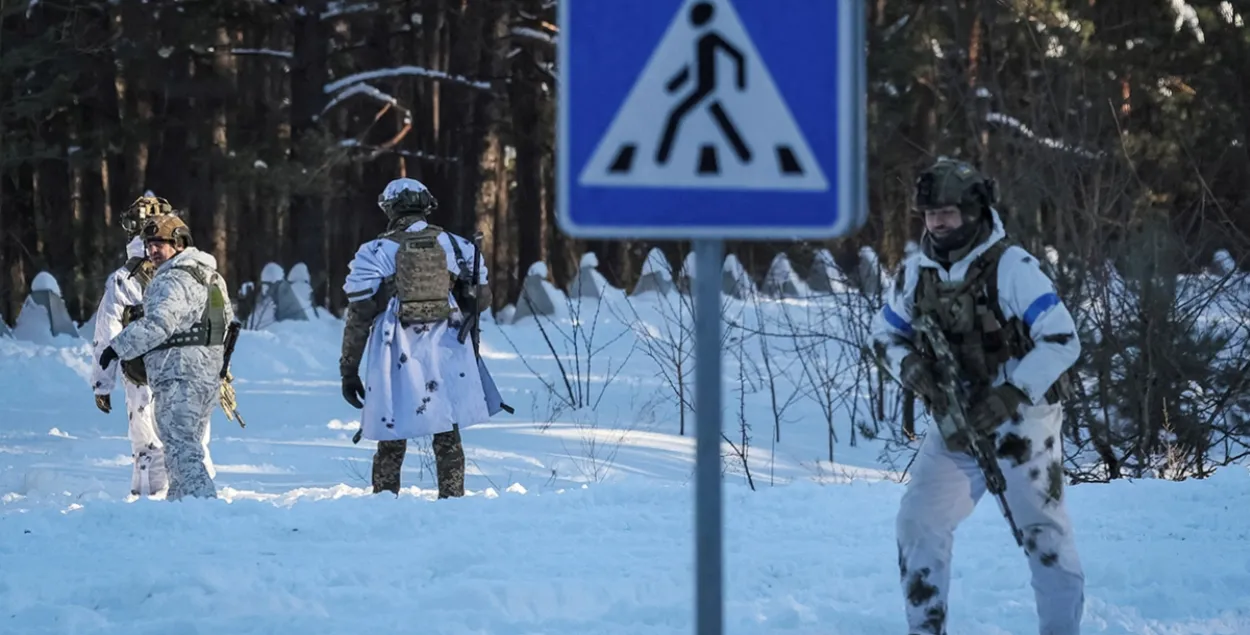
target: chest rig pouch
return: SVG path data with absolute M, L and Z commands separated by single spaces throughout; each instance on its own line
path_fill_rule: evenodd
M 1007 360 L 1022 357 L 1034 348 L 1035 344 L 1023 322 L 1017 318 L 1006 319 L 999 304 L 998 283 L 998 266 L 1002 255 L 1010 245 L 1001 240 L 992 245 L 970 265 L 963 280 L 958 282 L 942 281 L 935 268 L 921 268 L 915 299 L 915 311 L 933 315 L 947 339 L 960 366 L 960 374 L 971 386 L 973 395 L 979 396 L 987 391 Z M 1045 393 L 1048 403 L 1055 403 L 1067 397 L 1069 385 L 1067 372 Z
M 395 258 L 396 274 L 388 281 L 398 300 L 398 318 L 403 327 L 440 321 L 450 318 L 452 308 L 448 298 L 452 280 L 447 265 L 446 254 L 437 240 L 442 228 L 431 224 L 417 232 L 397 231 L 381 236 L 400 245 Z

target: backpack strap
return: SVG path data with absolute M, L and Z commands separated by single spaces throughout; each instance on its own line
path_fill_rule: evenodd
M 999 301 L 998 274 L 998 266 L 1005 251 L 1013 245 L 1004 239 L 995 244 L 991 249 L 996 248 L 989 271 L 990 277 L 985 287 L 988 302 L 999 322 L 1003 327 L 1012 356 L 1022 358 L 1036 346 L 1027 326 L 1017 317 L 1006 320 Z M 1065 370 L 1043 395 L 1047 403 L 1054 404 L 1068 399 L 1073 395 L 1072 383 L 1079 380 L 1074 367 Z M 986 256 L 991 254 L 987 249 Z
M 982 275 L 986 276 L 985 285 L 987 303 L 1001 325 L 1007 326 L 1008 322 L 1002 309 L 999 298 L 998 271 L 1002 256 L 1012 245 L 1007 239 L 1003 238 L 991 245 L 984 253 L 979 256 L 978 261 L 984 263 L 985 270 Z
M 458 240 L 457 240 L 455 236 L 450 236 L 449 240 L 452 246 L 455 259 L 457 262 L 461 277 L 470 275 L 468 271 L 466 271 L 468 264 Z

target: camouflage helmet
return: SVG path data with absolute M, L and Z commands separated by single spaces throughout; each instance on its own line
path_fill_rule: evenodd
M 121 224 L 124 230 L 132 237 L 137 235 L 147 219 L 160 214 L 172 214 L 172 207 L 166 199 L 154 196 L 150 192 L 135 200 L 121 215 Z
M 422 182 L 410 178 L 400 178 L 390 182 L 378 198 L 378 205 L 391 221 L 404 216 L 415 215 L 427 215 L 439 207 L 437 201 Z
M 175 247 L 184 248 L 192 246 L 193 242 L 189 228 L 181 218 L 174 213 L 151 216 L 143 226 L 142 235 L 145 245 L 152 242 L 171 242 Z
M 966 218 L 974 219 L 988 212 L 988 208 L 997 202 L 997 189 L 994 181 L 985 177 L 981 172 L 966 162 L 941 156 L 934 164 L 922 171 L 916 180 L 914 195 L 914 206 L 916 211 L 921 213 L 925 210 L 953 206 L 958 207 Z

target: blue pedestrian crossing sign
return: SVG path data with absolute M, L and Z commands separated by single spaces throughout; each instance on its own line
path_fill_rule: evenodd
M 707 238 L 809 239 L 839 237 L 855 231 L 866 221 L 864 106 L 864 17 L 862 0 L 649 0 L 640 3 L 605 0 L 560 0 L 560 11 L 557 216 L 562 230 L 578 237 L 680 239 Z

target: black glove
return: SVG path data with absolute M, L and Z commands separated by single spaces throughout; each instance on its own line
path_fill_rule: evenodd
M 989 436 L 1003 423 L 1018 416 L 1018 409 L 1023 404 L 1028 403 L 1028 398 L 1021 390 L 1009 383 L 1004 383 L 989 390 L 986 394 L 985 398 L 976 403 L 968 415 L 969 423 L 979 434 Z
M 934 366 L 932 362 L 918 354 L 913 353 L 906 356 L 901 362 L 901 382 L 904 386 L 923 398 L 936 410 L 945 411 L 945 400 L 944 395 L 939 389 L 936 383 Z
M 102 351 L 99 361 L 99 364 L 102 369 L 107 369 L 112 362 L 118 359 L 118 355 L 113 348 L 110 346 Z
M 363 409 L 363 400 L 365 396 L 365 388 L 360 377 L 355 374 L 342 376 L 342 393 L 345 400 L 357 409 Z

